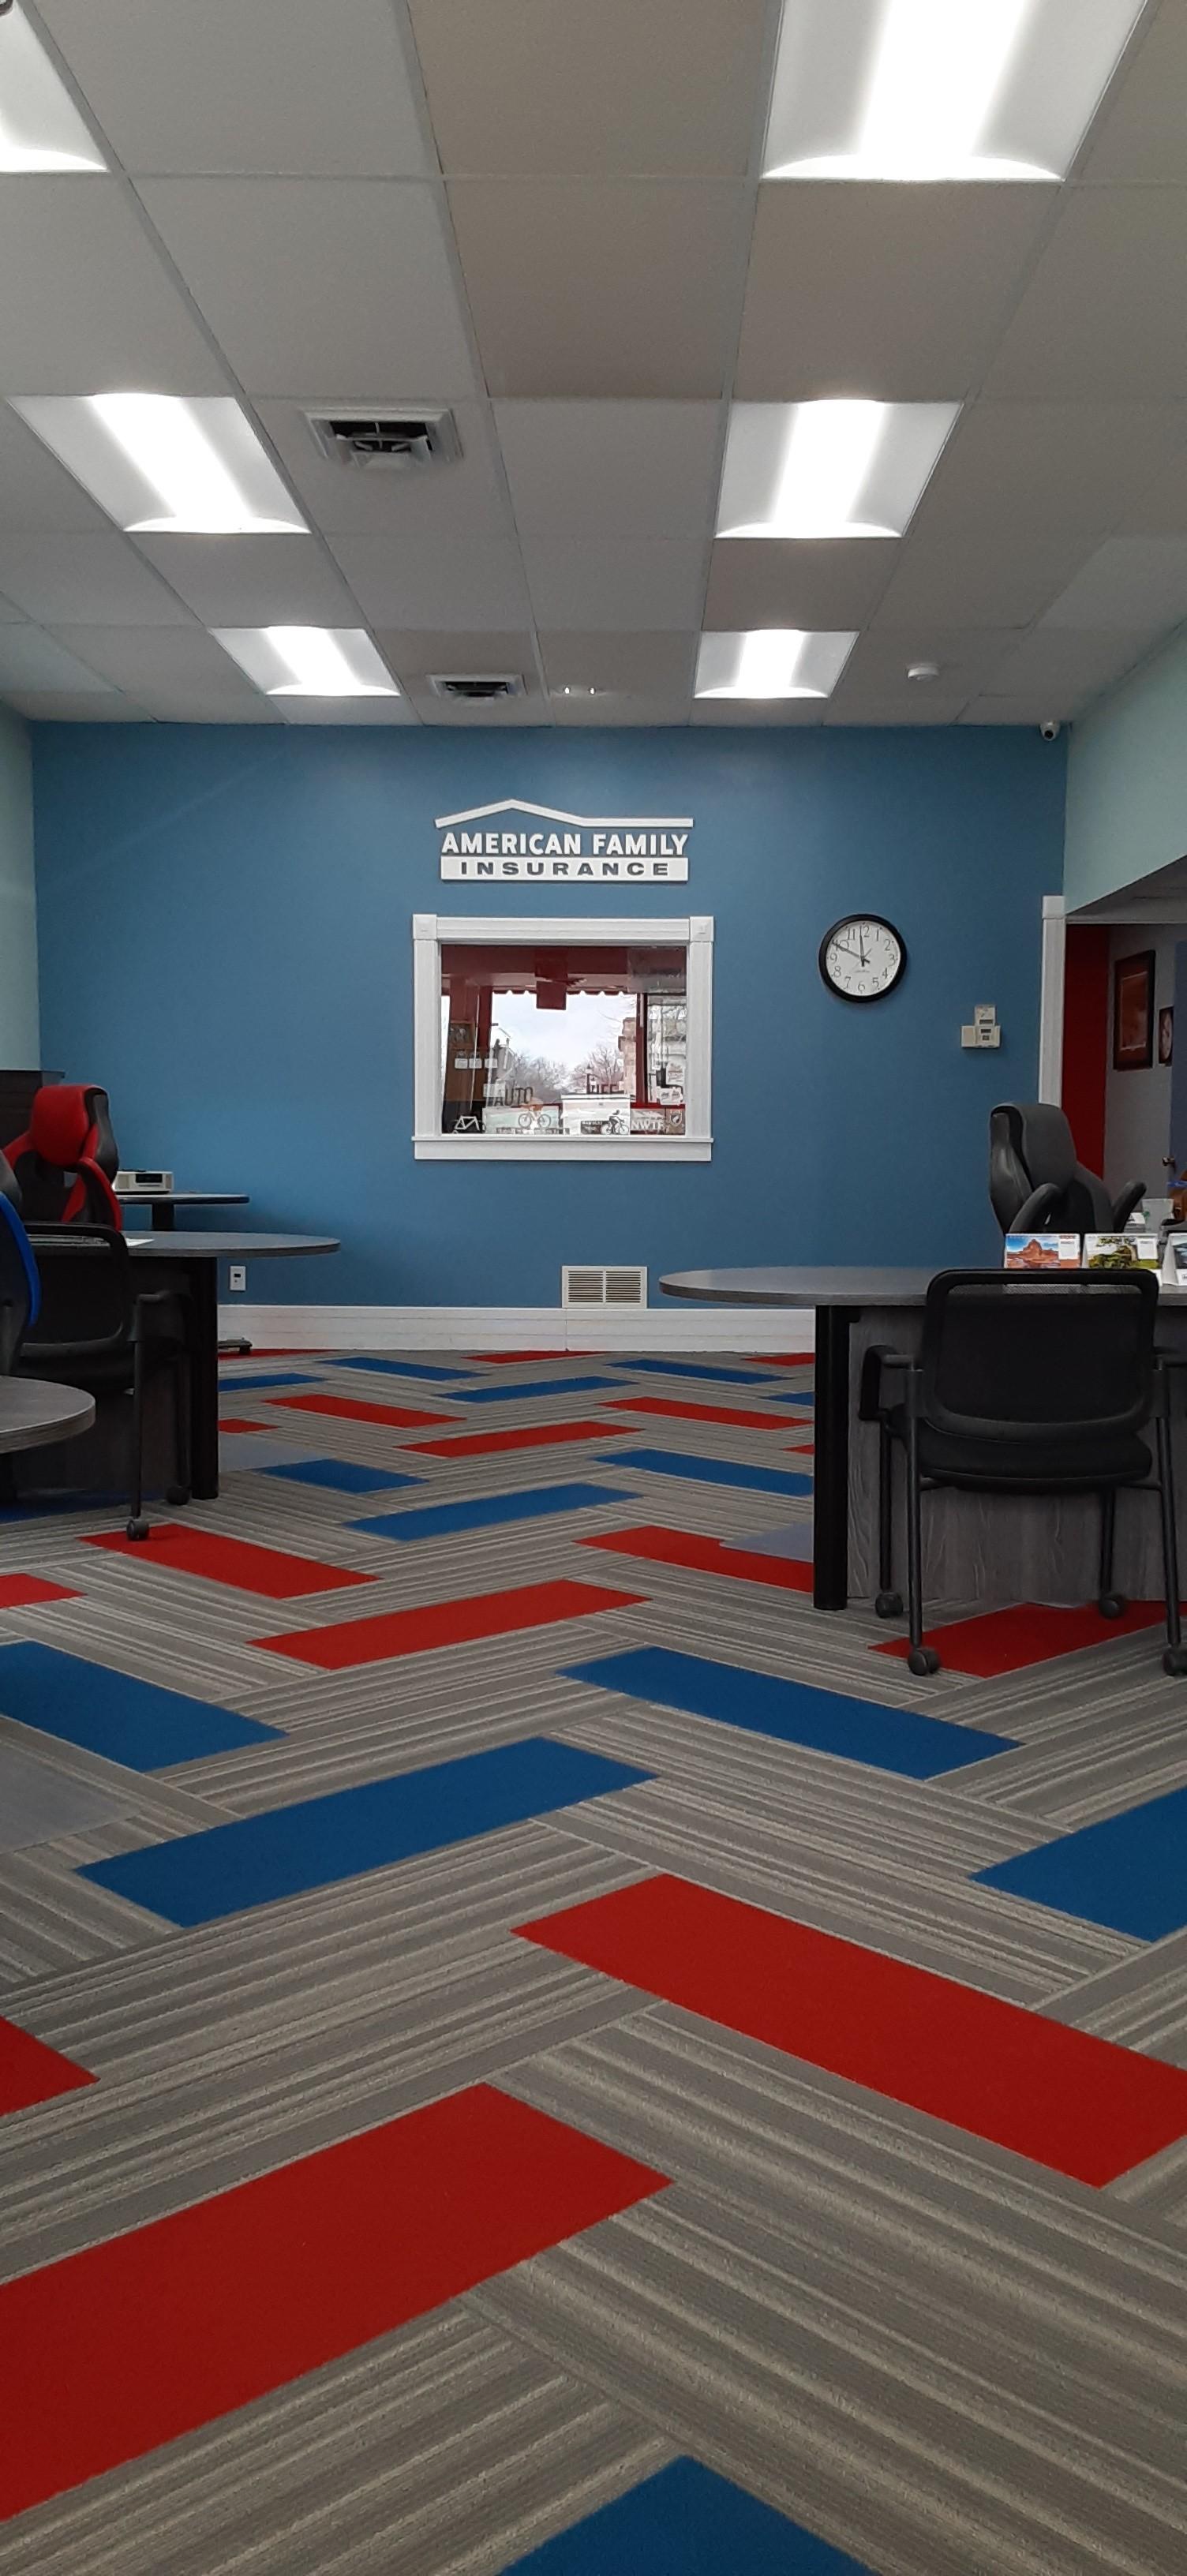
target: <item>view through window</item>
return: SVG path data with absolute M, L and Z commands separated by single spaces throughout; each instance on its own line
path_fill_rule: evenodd
M 441 949 L 442 1134 L 510 1138 L 623 1139 L 685 1134 L 687 1037 L 686 951 L 683 946 L 623 946 L 585 942 L 547 947 L 443 942 Z

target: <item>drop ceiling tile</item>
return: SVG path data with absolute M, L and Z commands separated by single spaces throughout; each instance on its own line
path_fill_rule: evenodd
M 1187 443 L 1187 416 L 1177 404 L 980 402 L 969 407 L 958 421 L 911 526 L 915 537 L 961 536 L 968 529 L 1042 532 L 1072 529 L 1098 534 L 1113 526 L 1133 493 Z
M 661 728 L 686 727 L 691 720 L 692 700 L 691 689 L 670 696 L 631 695 L 609 692 L 587 699 L 553 700 L 553 721 L 557 727 L 591 730 L 612 728 L 616 731 L 630 727 Z
M 441 699 L 427 689 L 415 689 L 409 694 L 420 721 L 427 726 L 448 728 L 527 729 L 547 726 L 551 720 L 550 708 L 538 693 L 522 698 L 476 704 L 461 704 Z
M 1133 497 L 1116 522 L 1113 533 L 1121 535 L 1138 534 L 1158 534 L 1174 536 L 1187 534 L 1187 450 L 1185 446 L 1150 482 L 1134 488 Z
M 693 700 L 690 721 L 694 727 L 706 726 L 730 729 L 797 729 L 822 726 L 828 701 L 823 699 L 762 701 L 702 698 Z
M 205 626 L 254 626 L 274 624 L 359 625 L 359 613 L 352 595 L 313 536 L 300 534 L 232 535 L 165 534 L 136 540 L 144 555 Z M 4 548 L 0 542 L 0 575 L 3 579 Z
M 238 713 L 253 715 L 261 708 L 269 721 L 275 717 L 274 704 L 254 688 L 215 641 L 195 624 L 177 628 L 139 627 L 90 628 L 67 625 L 55 630 L 60 645 L 85 656 L 101 679 L 121 689 L 147 710 L 186 721 L 192 708 L 209 721 L 212 708 L 231 719 Z
M 1052 235 L 1038 260 L 986 376 L 983 390 L 991 399 L 1154 400 L 1187 398 L 1187 334 L 1181 326 L 1184 276 L 1187 272 L 1187 189 L 1120 188 L 1067 190 Z
M 253 394 L 291 395 L 296 386 L 315 382 L 336 388 L 342 401 L 387 372 L 396 350 L 407 381 L 432 386 L 439 401 L 464 396 L 474 389 L 469 349 L 433 191 L 412 181 L 216 178 L 148 180 L 140 192 L 186 283 L 246 389 Z
M 691 695 L 699 636 L 699 616 L 686 632 L 541 631 L 539 639 L 547 683 L 552 692 L 568 686 L 606 693 L 672 699 Z
M 12 601 L 0 596 L 0 624 L 19 623 L 27 622 L 24 612 Z
M 1152 11 L 1129 63 L 1095 125 L 1076 176 L 1091 185 L 1122 183 L 1187 184 L 1187 117 L 1183 114 L 1187 88 L 1187 14 L 1180 0 L 1169 0 L 1169 5 Z
M 376 625 L 375 638 L 387 664 L 404 687 L 414 687 L 433 674 L 460 675 L 519 675 L 530 682 L 535 678 L 536 660 L 531 633 L 524 631 L 405 630 Z
M 275 704 L 283 722 L 290 726 L 386 727 L 416 725 L 419 719 L 409 697 L 401 697 L 365 698 L 356 700 L 299 698 L 277 700 Z
M 229 391 L 223 372 L 115 177 L 0 176 L 0 346 L 6 395 L 95 392 L 130 388 L 186 394 L 220 394 Z
M 957 720 L 966 724 L 990 725 L 1032 730 L 1051 717 L 1052 711 L 1043 698 L 1042 688 L 1036 686 L 1028 696 L 1009 698 L 986 695 L 973 700 Z
M 48 625 L 95 625 L 108 624 L 174 625 L 186 622 L 186 611 L 140 556 L 128 539 L 108 528 L 105 533 L 49 533 L 12 535 L 0 530 L 0 588 L 17 603 L 26 617 Z
M 879 538 L 866 540 L 719 540 L 713 546 L 704 625 L 713 630 L 740 631 L 768 625 L 845 631 L 861 626 L 872 613 L 902 555 L 901 540 Z
M 828 726 L 919 729 L 946 726 L 957 722 L 968 700 L 966 695 L 946 693 L 939 696 L 900 693 L 887 697 L 843 694 L 840 686 L 824 704 L 822 721 Z
M 572 181 L 456 181 L 448 193 L 487 384 L 495 396 L 717 398 L 722 394 L 736 329 L 737 273 L 750 213 L 750 193 L 740 184 L 577 179 Z
M 1066 585 L 1092 541 L 1069 533 L 1060 538 L 968 536 L 959 542 L 910 538 L 901 549 L 901 558 L 872 621 L 875 630 L 915 630 L 922 620 L 951 628 L 1028 626 Z
M 508 539 L 474 540 L 352 534 L 333 537 L 331 547 L 366 617 L 379 625 L 442 630 L 518 629 L 531 622 L 525 583 L 517 549 Z
M 373 531 L 412 535 L 499 536 L 512 534 L 511 516 L 483 411 L 478 404 L 458 402 L 451 405 L 462 453 L 455 459 L 421 469 L 357 468 L 332 461 L 319 452 L 306 413 L 334 411 L 335 395 L 296 401 L 263 400 L 256 406 L 298 497 L 315 524 L 328 534 Z M 392 385 L 373 403 L 376 411 L 407 412 L 441 408 L 439 400 L 407 382 Z M 349 395 L 352 406 L 373 400 L 366 387 Z
M 422 175 L 430 166 L 389 0 L 333 0 L 332 7 L 294 6 L 294 0 L 201 0 L 201 6 L 168 6 L 153 0 L 41 0 L 41 13 L 121 161 L 130 172 Z
M 1106 540 L 1080 567 L 1071 581 L 1048 606 L 1043 623 L 1045 628 L 1123 630 L 1153 632 L 1187 618 L 1187 537 L 1114 536 Z
M 449 173 L 513 175 L 632 173 L 725 176 L 745 173 L 757 122 L 765 14 L 764 0 L 635 0 L 517 0 L 492 10 L 488 0 L 411 0 L 412 21 L 442 166 Z
M 600 542 L 526 538 L 521 549 L 536 623 L 554 628 L 665 629 L 687 630 L 699 624 L 704 596 L 704 538 L 678 540 L 608 538 Z
M 875 629 L 860 634 L 833 696 L 885 703 L 898 699 L 913 707 L 938 698 L 964 700 L 991 682 L 995 672 L 1020 645 L 1024 628 L 943 628 L 923 620 L 906 631 Z M 939 678 L 930 682 L 908 682 L 908 665 L 929 662 L 936 664 Z
M 110 531 L 111 521 L 18 415 L 0 399 L 0 528 L 13 536 L 37 532 Z
M 142 690 L 138 693 L 146 715 L 153 721 L 175 724 L 224 724 L 274 726 L 281 723 L 273 701 L 259 694 L 254 699 L 234 697 L 217 687 L 183 684 L 158 690 Z
M 1033 630 L 995 667 L 984 694 L 1009 698 L 1028 698 L 1032 688 L 1047 692 L 1046 714 L 1059 718 L 1072 715 L 1125 675 L 1152 646 L 1155 632 L 1099 634 L 1063 630 L 1044 624 Z
M 497 403 L 496 425 L 520 535 L 573 538 L 703 536 L 712 518 L 724 424 L 724 407 L 714 402 L 549 401 Z
M 59 691 L 80 694 L 102 694 L 108 686 L 107 680 L 60 641 L 31 624 L 0 626 L 0 691 Z
M 41 689 L 4 689 L 4 702 L 29 721 L 102 723 L 151 721 L 140 707 L 114 690 L 84 692 Z
M 917 187 L 816 182 L 769 182 L 759 192 L 734 392 L 736 399 L 795 399 L 850 395 L 919 401 L 960 399 L 976 381 L 991 354 L 1052 202 L 1049 188 L 971 184 Z

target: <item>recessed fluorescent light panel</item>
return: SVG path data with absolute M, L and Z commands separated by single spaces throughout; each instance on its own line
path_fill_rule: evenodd
M 1064 177 L 1147 0 L 785 0 L 763 169 L 767 178 L 869 181 L 1052 181 Z
M 364 630 L 330 629 L 308 626 L 276 626 L 264 628 L 211 630 L 215 638 L 260 689 L 275 698 L 300 697 L 332 698 L 395 697 L 401 693 Z
M 856 632 L 809 632 L 801 630 L 766 629 L 749 632 L 718 632 L 701 635 L 695 690 L 696 698 L 779 699 L 822 699 L 831 695 L 856 640 Z
M 131 533 L 305 533 L 305 523 L 238 404 L 227 397 L 189 399 L 152 393 L 118 392 L 90 396 L 10 398 L 16 411 L 124 531 Z
M 107 166 L 70 95 L 19 6 L 0 19 L 0 174 L 102 171 Z
M 893 404 L 861 399 L 826 399 L 795 404 L 736 403 L 731 410 L 717 522 L 718 537 L 785 539 L 897 537 L 905 531 L 960 409 L 958 404 Z

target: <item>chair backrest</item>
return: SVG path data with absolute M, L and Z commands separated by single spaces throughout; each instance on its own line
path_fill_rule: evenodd
M 7 1195 L 0 1193 L 0 1374 L 11 1374 L 28 1327 L 36 1321 L 40 1305 L 40 1283 L 36 1261 L 19 1213 Z
M 134 1310 L 128 1245 L 122 1233 L 110 1228 L 73 1223 L 69 1226 L 31 1227 L 28 1234 L 40 1274 L 41 1304 L 35 1327 L 26 1334 L 23 1355 L 26 1368 L 34 1374 L 38 1353 L 45 1359 L 83 1359 L 120 1350 L 130 1342 Z
M 112 1131 L 107 1092 L 94 1084 L 42 1085 L 34 1096 L 28 1129 L 4 1150 L 20 1188 L 23 1210 L 30 1221 L 63 1223 L 90 1222 L 121 1231 L 122 1211 L 111 1184 L 118 1165 L 118 1151 Z
M 1138 1430 L 1152 1412 L 1158 1281 L 1151 1272 L 1132 1269 L 1037 1273 L 977 1271 L 939 1273 L 928 1286 L 923 1329 L 921 1408 L 923 1419 L 937 1431 L 1018 1446 L 1030 1435 L 1039 1448 L 1057 1431 L 1061 1441 L 1093 1446 L 1104 1438 Z
M 1034 1191 L 1047 1185 L 1055 1195 L 1039 1221 L 1052 1229 L 1079 1233 L 1111 1230 L 1115 1221 L 1112 1204 L 1103 1181 L 1078 1163 L 1071 1128 L 1063 1110 L 1050 1103 L 999 1103 L 990 1114 L 990 1197 L 1003 1233 L 1009 1232 Z

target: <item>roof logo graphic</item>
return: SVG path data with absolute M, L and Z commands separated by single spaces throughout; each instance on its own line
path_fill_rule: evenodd
M 435 818 L 435 828 L 444 830 L 485 821 L 504 814 L 522 814 L 580 829 L 617 830 L 691 830 L 694 818 L 687 816 L 613 816 L 576 814 L 523 800 L 506 799 Z

